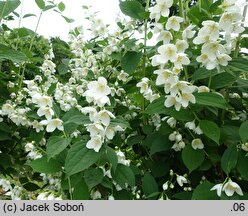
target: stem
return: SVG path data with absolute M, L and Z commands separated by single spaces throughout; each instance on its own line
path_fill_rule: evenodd
M 180 16 L 184 19 L 185 22 L 184 6 L 183 8 L 183 5 L 182 0 L 179 0 L 179 12 Z
M 73 197 L 71 185 L 70 177 L 68 177 L 69 191 L 70 196 L 70 200 L 73 200 Z
M 143 73 L 143 77 L 147 76 L 146 75 L 146 61 L 147 53 L 146 49 L 147 43 L 147 38 L 148 22 L 148 18 L 145 19 L 144 28 L 145 28 L 144 31 L 144 43 L 143 58 L 143 67 L 142 69 Z M 142 106 L 142 113 L 144 113 L 145 107 L 145 100 L 143 97 Z M 145 10 L 148 11 L 150 3 L 150 0 L 147 0 L 146 2 L 146 6 Z M 145 119 L 143 114 L 143 122 L 145 126 Z
M 148 17 L 146 20 L 145 18 L 144 29 L 145 27 L 144 32 L 144 43 L 143 58 L 143 77 L 145 77 L 145 71 L 146 73 L 145 69 L 146 63 L 146 59 L 147 51 L 146 53 L 147 38 L 147 34 L 148 26 L 147 28 L 148 21 Z M 150 0 L 147 0 L 146 3 L 146 10 L 147 12 L 149 7 L 150 1 Z
M 35 28 L 35 32 L 31 40 L 29 50 L 30 52 L 31 50 L 32 49 L 35 38 L 38 28 L 38 27 L 40 23 L 41 17 L 43 13 L 43 11 L 41 11 L 39 17 Z M 22 72 L 18 82 L 19 89 L 21 88 L 25 73 L 26 65 L 26 63 L 24 63 Z
M 23 10 L 24 0 L 22 0 L 21 6 L 21 10 L 19 20 L 18 28 L 20 28 L 22 19 Z
M 212 79 L 212 71 L 210 71 L 210 75 L 208 83 L 208 88 L 210 88 Z
M 239 34 L 237 40 L 235 49 L 234 53 L 234 57 L 237 57 L 239 53 L 239 47 L 241 38 L 241 34 Z M 246 0 L 246 4 L 244 7 L 243 13 L 243 17 L 241 27 L 245 26 L 244 25 L 245 20 L 247 12 L 248 5 L 247 4 L 248 4 L 248 0 Z

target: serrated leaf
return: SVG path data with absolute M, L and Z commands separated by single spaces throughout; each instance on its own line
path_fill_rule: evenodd
M 99 168 L 93 168 L 91 169 L 85 170 L 84 174 L 84 178 L 87 185 L 90 191 L 93 187 L 94 187 L 102 182 L 104 176 L 103 174 L 103 170 Z
M 135 177 L 133 172 L 131 168 L 122 164 L 118 164 L 116 170 L 114 174 L 113 172 L 113 178 L 120 187 L 124 189 L 127 188 L 127 185 L 134 187 L 135 185 Z
M 36 3 L 38 7 L 42 10 L 45 8 L 45 1 L 43 0 L 35 0 Z
M 241 175 L 241 177 L 245 179 L 247 182 L 248 178 L 248 158 L 245 153 L 246 152 L 241 151 L 238 153 L 238 157 L 237 166 L 236 166 L 238 171 Z
M 217 197 L 216 191 L 212 191 L 210 190 L 214 185 L 214 184 L 207 181 L 205 181 L 201 184 L 200 184 L 194 189 L 193 194 L 191 199 L 194 200 L 213 200 L 218 199 L 218 195 Z
M 48 160 L 49 160 L 60 153 L 61 152 L 69 145 L 71 140 L 70 138 L 66 138 L 58 136 L 53 136 L 49 138 L 47 144 L 47 150 L 46 148 L 47 154 Z
M 199 167 L 203 162 L 205 158 L 205 155 L 203 150 L 195 150 L 190 146 L 192 145 L 188 145 L 183 149 L 182 154 L 182 159 L 185 165 L 189 170 L 191 172 Z
M 0 1 L 0 20 L 1 20 L 5 17 L 9 15 L 10 13 L 14 12 L 17 7 L 18 9 L 18 7 L 21 3 L 21 1 L 19 0 L 10 0 L 6 1 Z
M 221 159 L 221 166 L 224 172 L 228 175 L 233 168 L 235 168 L 235 167 L 237 163 L 238 157 L 237 146 L 235 145 L 230 145 L 225 151 Z
M 248 121 L 246 121 L 242 123 L 239 129 L 239 134 L 241 138 L 242 142 L 244 142 L 244 143 L 248 141 Z
M 144 8 L 141 3 L 135 0 L 129 0 L 125 1 L 120 1 L 119 6 L 123 14 L 124 14 L 131 17 L 136 19 L 143 20 L 145 18 L 145 14 L 146 12 Z
M 152 175 L 148 172 L 147 171 L 142 179 L 142 188 L 146 197 L 147 197 L 159 191 L 158 188 L 158 187 L 157 183 Z
M 160 97 L 148 105 L 145 111 L 146 114 L 163 114 L 174 117 L 175 119 L 183 121 L 190 121 L 194 120 L 194 116 L 190 110 L 182 109 L 180 111 L 176 111 L 175 108 L 172 107 L 170 108 L 165 107 L 164 104 L 165 98 L 161 97 Z
M 118 158 L 116 153 L 114 149 L 113 149 L 108 146 L 107 145 L 106 152 L 106 157 L 110 164 L 111 164 L 113 172 L 115 172 L 118 162 Z
M 124 71 L 128 73 L 132 73 L 135 72 L 136 69 L 140 61 L 141 57 L 141 53 L 139 52 L 132 51 L 128 51 L 124 56 L 121 61 L 121 66 Z
M 85 179 L 80 179 L 80 181 L 74 186 L 73 195 L 72 193 L 73 197 L 73 200 L 88 200 L 90 197 L 90 193 L 87 185 L 84 180 Z
M 201 120 L 199 124 L 200 127 L 204 134 L 205 135 L 218 144 L 219 144 L 220 134 L 220 129 L 217 124 L 211 121 L 205 120 Z
M 20 63 L 28 60 L 27 56 L 23 53 L 22 52 L 11 49 L 5 46 L 0 44 L 0 60 L 10 60 L 16 63 Z
M 98 153 L 93 150 L 91 150 L 87 149 L 84 141 L 80 141 L 72 145 L 71 149 L 68 152 L 65 162 L 65 171 L 67 176 L 70 176 L 74 174 L 82 171 L 89 168 L 92 165 L 99 159 L 100 155 L 99 151 Z
M 61 1 L 58 5 L 58 8 L 62 13 L 65 9 L 65 4 L 62 2 Z
M 204 92 L 200 93 L 194 93 L 194 94 L 196 100 L 196 104 L 207 106 L 211 106 L 223 109 L 227 109 L 228 107 L 226 100 L 221 96 L 215 93 L 207 92 Z
M 27 163 L 27 165 L 31 166 L 34 171 L 37 172 L 49 174 L 51 173 L 55 173 L 61 171 L 61 166 L 59 162 L 53 159 L 50 159 L 48 162 L 47 156 L 43 156 L 43 157 L 32 161 Z

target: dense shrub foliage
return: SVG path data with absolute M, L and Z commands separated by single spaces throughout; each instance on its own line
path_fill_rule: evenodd
M 248 98 L 248 57 L 243 48 L 247 48 L 247 30 L 244 26 L 247 5 L 238 6 L 234 0 L 200 0 L 196 2 L 183 0 L 164 0 L 150 1 L 126 0 L 120 1 L 120 8 L 123 14 L 116 18 L 116 30 L 110 30 L 90 7 L 83 6 L 82 11 L 90 27 L 89 31 L 80 25 L 69 33 L 69 41 L 65 42 L 58 38 L 46 39 L 36 33 L 40 20 L 47 10 L 53 10 L 65 18 L 67 22 L 73 21 L 62 14 L 66 6 L 61 2 L 57 4 L 52 1 L 34 0 L 41 11 L 38 21 L 35 31 L 22 27 L 12 29 L 8 28 L 8 19 L 22 19 L 35 15 L 29 14 L 16 14 L 16 8 L 22 3 L 18 0 L 0 1 L 1 28 L 0 37 L 0 150 L 0 179 L 1 199 L 180 199 L 248 199 L 248 122 L 247 118 Z M 86 39 L 85 35 L 87 31 L 91 32 L 91 39 Z

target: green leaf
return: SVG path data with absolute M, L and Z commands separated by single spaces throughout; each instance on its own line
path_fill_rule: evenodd
M 142 179 L 142 188 L 146 197 L 159 191 L 158 188 L 158 187 L 157 183 L 152 175 L 148 172 L 147 171 Z
M 119 126 L 125 129 L 126 128 L 131 128 L 131 127 L 128 121 L 123 118 L 124 117 L 118 116 L 114 119 L 111 119 L 110 126 L 115 127 L 115 126 Z
M 47 156 L 43 156 L 43 157 L 32 161 L 27 163 L 27 165 L 31 166 L 34 171 L 37 172 L 49 174 L 51 173 L 55 173 L 61 171 L 61 167 L 60 163 L 53 159 L 50 159 L 48 162 Z
M 22 52 L 11 49 L 1 44 L 0 45 L 0 60 L 10 60 L 16 63 L 20 63 L 28 60 L 27 56 L 23 53 Z
M 100 155 L 99 151 L 98 153 L 93 150 L 91 150 L 87 149 L 84 141 L 80 141 L 72 145 L 71 149 L 68 152 L 65 162 L 65 171 L 67 176 L 69 176 L 82 171 L 89 168 L 92 165 L 99 159 Z
M 103 170 L 99 168 L 90 168 L 92 169 L 85 170 L 84 174 L 84 178 L 87 185 L 90 191 L 93 187 L 94 187 L 102 182 L 104 176 L 103 174 Z
M 58 5 L 58 8 L 62 13 L 65 9 L 65 4 L 62 2 L 61 1 Z
M 204 134 L 205 135 L 209 138 L 214 141 L 218 144 L 219 144 L 220 134 L 220 129 L 217 124 L 211 121 L 205 120 L 201 120 L 199 124 L 200 127 Z
M 234 75 L 228 72 L 223 72 L 225 73 L 221 73 L 214 76 L 212 78 L 211 84 L 210 88 L 215 89 L 231 86 L 237 79 L 238 78 Z
M 112 169 L 115 173 L 115 171 L 117 167 L 118 162 L 118 158 L 116 153 L 114 149 L 113 149 L 108 146 L 107 145 L 106 152 L 106 157 L 107 159 L 110 163 L 112 167 Z
M 229 62 L 228 67 L 229 68 L 234 71 L 238 71 L 248 73 L 248 65 L 247 63 L 248 59 L 243 58 L 239 57 L 238 58 L 234 58 Z
M 243 179 L 244 178 L 247 182 L 248 180 L 248 157 L 244 155 L 247 154 L 243 151 L 240 151 L 238 154 L 237 168 L 237 169 Z
M 160 136 L 156 137 L 152 143 L 151 150 L 150 154 L 152 155 L 158 152 L 166 151 L 167 150 L 171 148 L 171 146 L 172 146 L 170 141 L 169 140 L 167 135 L 162 135 L 164 136 Z
M 217 70 L 208 70 L 205 68 L 200 68 L 194 72 L 191 78 L 191 79 L 195 81 L 198 80 L 204 79 L 214 75 L 217 74 Z
M 71 18 L 69 18 L 67 17 L 62 15 L 62 17 L 67 21 L 65 22 L 70 23 L 74 22 L 75 21 Z
M 23 17 L 23 19 L 26 18 L 35 16 L 36 18 L 36 16 L 37 15 L 33 14 L 27 13 L 29 14 L 25 14 Z
M 73 196 L 73 200 L 88 200 L 90 197 L 90 193 L 87 185 L 84 180 L 85 179 L 81 179 L 74 187 L 73 194 L 72 194 Z
M 207 181 L 205 181 L 201 184 L 200 184 L 194 189 L 192 197 L 192 200 L 214 200 L 218 199 L 218 197 L 216 193 L 216 191 L 212 191 L 210 190 L 214 185 L 214 184 Z
M 185 165 L 189 170 L 191 172 L 199 167 L 203 162 L 205 158 L 205 155 L 203 150 L 195 150 L 190 146 L 192 145 L 188 145 L 183 149 L 182 154 L 182 159 Z
M 164 104 L 165 98 L 161 97 L 160 97 L 148 105 L 145 111 L 146 114 L 163 114 L 174 117 L 175 119 L 183 121 L 192 121 L 194 120 L 194 116 L 193 113 L 189 110 L 184 109 L 180 109 L 180 111 L 176 111 L 175 108 L 172 107 L 170 108 L 165 107 Z
M 221 96 L 215 93 L 207 92 L 203 92 L 201 93 L 195 93 L 194 95 L 196 100 L 196 104 L 202 105 L 205 106 L 211 106 L 223 109 L 227 109 L 228 106 L 225 99 Z
M 126 188 L 126 184 L 132 187 L 136 186 L 135 185 L 135 177 L 133 172 L 131 168 L 122 164 L 118 164 L 116 170 L 114 174 L 113 172 L 113 178 L 120 187 L 124 189 Z
M 124 56 L 121 61 L 121 66 L 124 71 L 128 73 L 132 73 L 135 72 L 136 69 L 140 61 L 141 57 L 141 53 L 139 52 L 132 51 L 128 51 Z
M 59 136 L 53 136 L 49 138 L 47 144 L 47 150 L 46 148 L 47 154 L 48 160 L 49 160 L 60 153 L 61 152 L 70 144 L 71 140 L 70 138 L 66 138 Z
M 36 3 L 38 7 L 42 10 L 45 8 L 45 1 L 43 0 L 35 0 Z
M 142 20 L 146 17 L 144 15 L 146 12 L 144 8 L 141 3 L 135 0 L 129 0 L 125 1 L 120 1 L 119 6 L 123 14 L 124 14 L 131 17 L 137 19 Z
M 239 129 L 239 134 L 241 138 L 242 142 L 244 142 L 244 143 L 248 141 L 248 121 L 246 121 L 242 123 Z
M 21 4 L 21 1 L 19 0 L 10 0 L 6 1 L 0 1 L 0 20 L 1 20 L 5 17 L 9 15 L 10 13 L 14 12 L 17 7 Z
M 62 63 L 58 65 L 57 69 L 60 75 L 63 75 L 69 72 L 69 66 Z
M 235 167 L 237 163 L 238 157 L 237 146 L 235 145 L 230 145 L 225 151 L 221 159 L 221 166 L 224 172 L 228 175 L 233 168 L 235 168 Z
M 187 14 L 189 19 L 194 23 L 192 24 L 198 25 L 196 26 L 201 26 L 202 21 L 206 20 L 211 19 L 211 17 L 207 11 L 205 9 L 201 8 L 201 10 L 198 6 L 195 6 L 191 7 Z
M 4 132 L 5 133 L 1 132 L 0 133 L 0 141 L 11 140 L 10 136 Z

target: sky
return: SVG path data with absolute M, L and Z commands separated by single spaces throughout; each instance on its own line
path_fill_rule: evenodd
M 84 19 L 85 14 L 83 8 L 82 10 L 82 5 L 91 5 L 91 10 L 99 12 L 98 15 L 103 21 L 106 24 L 114 25 L 116 16 L 120 12 L 119 5 L 119 0 L 58 0 L 54 0 L 55 3 L 59 3 L 61 1 L 67 6 L 64 12 L 63 10 L 63 15 L 64 15 L 75 20 L 72 24 L 68 24 L 59 14 L 51 10 L 44 13 L 44 14 L 41 18 L 40 24 L 37 33 L 38 33 L 47 37 L 51 37 L 59 36 L 61 39 L 66 40 L 68 39 L 68 34 L 70 30 L 77 26 L 87 26 Z M 21 27 L 26 27 L 34 30 L 37 22 L 40 10 L 36 4 L 34 0 L 23 0 L 23 15 L 30 13 L 38 15 L 37 17 L 31 17 L 23 19 L 21 23 Z M 19 23 L 17 19 L 8 23 L 12 28 L 18 28 Z M 248 24 L 248 15 L 247 13 L 246 22 L 246 27 Z M 244 2 L 246 0 L 237 0 L 238 3 Z M 18 7 L 17 13 L 21 11 L 21 6 Z
M 68 33 L 72 28 L 77 26 L 84 25 L 85 21 L 83 20 L 84 14 L 84 10 L 82 9 L 82 5 L 91 5 L 93 11 L 98 12 L 99 15 L 106 24 L 114 24 L 116 15 L 119 11 L 119 0 L 56 0 L 53 2 L 58 3 L 61 1 L 66 5 L 66 9 L 63 11 L 63 15 L 64 15 L 75 20 L 72 24 L 68 24 L 59 14 L 51 10 L 46 12 L 42 15 L 39 27 L 37 32 L 47 37 L 53 36 L 59 36 L 65 40 L 68 38 Z M 21 27 L 25 26 L 26 27 L 34 30 L 38 19 L 38 15 L 40 11 L 34 0 L 21 0 L 25 2 L 23 2 L 23 15 L 31 13 L 37 15 L 37 17 L 31 17 L 23 19 L 21 23 Z M 20 21 L 16 20 L 17 21 L 12 21 L 8 23 L 11 27 L 18 27 Z M 21 9 L 21 5 L 16 12 L 20 13 Z

